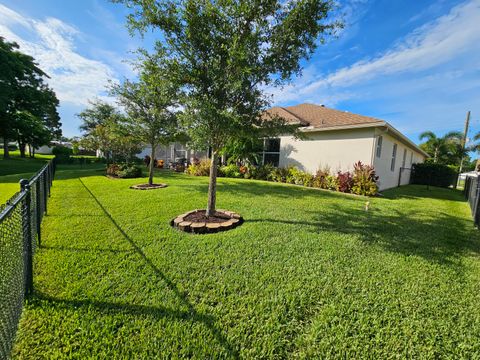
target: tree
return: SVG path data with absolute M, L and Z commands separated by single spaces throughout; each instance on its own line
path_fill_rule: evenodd
M 245 0 L 241 1 L 189 0 L 180 1 L 132 0 L 113 0 L 127 5 L 133 11 L 128 18 L 130 30 L 137 30 L 143 33 L 151 28 L 160 30 L 163 40 L 156 43 L 156 55 L 167 71 L 170 81 L 177 83 L 183 91 L 182 105 L 184 109 L 180 119 L 194 145 L 204 148 L 210 147 L 212 156 L 208 194 L 207 216 L 214 216 L 216 203 L 216 180 L 219 154 L 229 142 L 254 135 L 255 129 L 264 127 L 268 122 L 277 124 L 280 130 L 285 123 L 282 119 L 266 119 L 261 115 L 271 101 L 262 90 L 268 86 L 279 86 L 301 72 L 301 60 L 310 57 L 319 42 L 318 37 L 334 30 L 340 24 L 324 22 L 334 6 L 331 0 L 301 0 L 294 2 Z
M 52 138 L 52 134 L 43 121 L 26 111 L 21 112 L 17 112 L 14 116 L 16 124 L 14 130 L 21 154 L 23 158 L 25 155 L 25 149 L 27 144 L 29 145 L 30 149 L 29 153 L 32 158 L 34 155 L 35 149 L 50 142 Z
M 430 154 L 432 158 L 434 163 L 440 162 L 444 163 L 449 156 L 454 152 L 458 153 L 458 145 L 460 145 L 463 137 L 462 133 L 455 131 L 450 132 L 446 134 L 442 137 L 438 137 L 431 131 L 426 131 L 419 135 L 420 140 L 426 139 L 426 142 L 420 145 L 421 148 L 429 154 Z
M 79 128 L 83 131 L 83 136 L 79 143 L 84 148 L 95 151 L 100 150 L 105 157 L 108 164 L 111 160 L 115 161 L 120 158 L 127 159 L 131 158 L 134 154 L 139 152 L 139 139 L 132 134 L 132 130 L 127 117 L 121 113 L 113 106 L 105 102 L 98 100 L 90 101 L 90 107 L 76 115 L 83 121 Z
M 17 123 L 26 119 L 25 117 L 16 115 L 26 112 L 40 120 L 52 134 L 52 136 L 61 136 L 61 127 L 60 118 L 56 109 L 58 105 L 58 100 L 54 92 L 44 83 L 44 79 L 49 77 L 37 66 L 32 57 L 20 52 L 18 44 L 7 42 L 4 38 L 0 37 L 0 135 L 3 139 L 4 145 L 4 157 L 8 157 L 8 141 L 14 139 L 18 136 L 18 128 L 25 128 L 26 124 Z M 25 143 L 19 143 L 22 156 L 24 156 Z M 38 134 L 37 140 L 43 138 L 42 134 Z
M 104 125 L 112 119 L 120 114 L 118 110 L 112 105 L 98 99 L 89 101 L 89 107 L 84 110 L 76 115 L 82 122 L 79 128 L 82 132 L 87 134 L 91 131 L 95 129 L 99 125 Z
M 157 146 L 161 143 L 165 145 L 173 141 L 178 134 L 178 130 L 176 114 L 173 109 L 176 104 L 178 90 L 174 83 L 165 79 L 165 69 L 155 61 L 155 57 L 146 56 L 139 65 L 140 73 L 138 82 L 133 82 L 126 79 L 122 85 L 114 85 L 111 92 L 116 95 L 120 104 L 124 107 L 130 119 L 130 122 L 133 133 L 144 143 L 149 144 L 151 149 L 149 168 L 149 177 L 148 184 L 153 185 L 154 160 Z

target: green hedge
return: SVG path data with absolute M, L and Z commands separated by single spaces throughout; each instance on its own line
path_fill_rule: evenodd
M 418 164 L 413 164 L 412 169 L 411 179 L 411 183 L 416 184 L 430 185 L 434 186 L 443 187 L 449 187 L 455 184 L 458 175 L 454 168 L 442 164 L 428 163 L 420 163 Z

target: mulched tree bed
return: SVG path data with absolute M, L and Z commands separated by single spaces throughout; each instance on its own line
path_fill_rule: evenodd
M 134 185 L 130 186 L 130 189 L 139 190 L 150 190 L 164 188 L 168 186 L 169 185 L 161 183 L 159 184 L 151 184 L 153 185 L 146 184 L 142 184 Z
M 243 223 L 243 218 L 237 213 L 225 210 L 217 210 L 214 216 L 206 217 L 206 210 L 194 210 L 178 216 L 171 221 L 171 226 L 183 231 L 196 234 L 213 233 L 229 230 L 235 228 Z

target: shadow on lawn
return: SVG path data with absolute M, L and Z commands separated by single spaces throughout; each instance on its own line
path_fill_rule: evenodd
M 424 185 L 411 185 L 407 186 L 403 186 L 399 188 L 395 188 L 387 190 L 383 193 L 383 198 L 391 200 L 406 199 L 417 199 L 426 198 L 459 202 L 464 202 L 465 200 L 463 193 L 461 191 L 452 189 L 436 187 L 428 187 Z
M 449 266 L 457 270 L 462 270 L 462 257 L 469 253 L 480 255 L 480 232 L 473 227 L 472 221 L 441 212 L 436 212 L 432 214 L 420 213 L 413 211 L 401 211 L 394 209 L 388 209 L 388 213 L 379 209 L 374 209 L 367 212 L 361 209 L 348 208 L 337 203 L 328 207 L 321 212 L 308 212 L 312 220 L 306 221 L 267 219 L 258 219 L 246 220 L 245 223 L 254 222 L 278 223 L 304 226 L 306 230 L 316 234 L 331 232 L 352 235 L 358 237 L 367 244 L 378 246 L 389 252 L 398 253 L 408 256 L 419 256 L 430 262 Z
M 182 311 L 161 307 L 157 307 L 140 305 L 102 302 L 86 300 L 66 300 L 44 297 L 38 293 L 38 299 L 44 299 L 69 305 L 89 306 L 93 306 L 101 310 L 126 312 L 131 314 L 146 315 L 157 317 L 169 317 L 176 319 L 183 319 L 203 323 L 211 332 L 215 338 L 225 349 L 231 358 L 239 358 L 238 352 L 228 341 L 219 329 L 215 325 L 216 319 L 212 316 L 199 313 L 188 299 L 187 294 L 183 293 L 145 254 L 141 249 L 118 224 L 107 210 L 85 184 L 80 178 L 79 180 L 87 191 L 121 234 L 127 240 L 134 250 L 162 281 L 166 283 L 169 289 L 172 290 L 181 301 L 188 309 L 188 311 Z

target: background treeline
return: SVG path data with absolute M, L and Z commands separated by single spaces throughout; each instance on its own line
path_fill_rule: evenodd
M 48 144 L 52 139 L 58 139 L 61 135 L 61 126 L 60 117 L 57 111 L 59 103 L 55 93 L 44 81 L 49 76 L 39 68 L 34 58 L 19 51 L 18 44 L 6 41 L 3 37 L 0 37 L 0 137 L 3 141 L 4 157 L 9 158 L 9 142 L 17 142 L 21 156 L 25 157 L 27 144 L 30 148 L 30 155 L 33 156 L 35 148 Z

